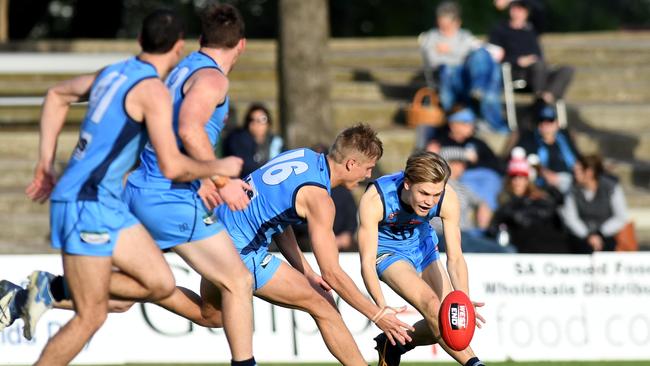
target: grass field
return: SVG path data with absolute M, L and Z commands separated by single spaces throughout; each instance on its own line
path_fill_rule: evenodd
M 644 361 L 601 361 L 603 362 L 589 361 L 561 362 L 557 361 L 541 362 L 504 362 L 488 363 L 488 366 L 650 366 L 650 360 Z M 261 363 L 261 365 L 276 366 L 331 366 L 336 364 L 330 363 L 304 363 L 300 364 L 296 363 Z M 130 364 L 122 366 L 209 366 L 227 366 L 227 364 Z M 422 365 L 447 366 L 457 366 L 457 363 L 426 363 L 422 362 L 418 363 L 412 363 L 404 362 L 402 366 L 418 366 Z M 107 366 L 114 366 L 112 365 L 104 365 Z

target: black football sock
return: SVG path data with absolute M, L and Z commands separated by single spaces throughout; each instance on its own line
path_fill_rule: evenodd
M 247 360 L 241 361 L 239 361 L 231 360 L 231 366 L 255 366 L 257 365 L 255 361 L 254 357 L 251 358 Z
M 413 344 L 413 342 L 409 342 L 404 345 L 403 345 L 398 342 L 397 342 L 395 347 L 397 348 L 402 355 L 415 348 L 415 347 Z
M 50 290 L 52 295 L 54 299 L 58 302 L 65 300 L 71 300 L 71 295 L 66 282 L 63 276 L 56 276 L 50 283 Z
M 464 366 L 485 366 L 485 364 L 477 357 L 473 357 L 467 361 Z

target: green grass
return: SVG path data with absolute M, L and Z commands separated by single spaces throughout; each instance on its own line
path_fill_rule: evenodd
M 650 365 L 650 360 L 645 361 L 603 361 L 599 362 L 593 361 L 583 361 L 561 362 L 552 361 L 544 362 L 516 362 L 512 361 L 508 362 L 492 362 L 488 363 L 488 366 L 646 366 Z M 331 366 L 336 364 L 330 363 L 261 363 L 261 365 L 278 366 L 298 366 L 302 365 L 309 366 Z M 227 366 L 227 364 L 176 364 L 128 364 L 122 366 L 222 366 L 220 365 Z M 406 366 L 418 366 L 422 365 L 435 366 L 457 366 L 457 363 L 442 363 L 438 362 L 432 363 L 418 362 L 420 363 L 408 362 L 400 364 Z M 111 365 L 104 365 L 107 366 L 113 366 Z

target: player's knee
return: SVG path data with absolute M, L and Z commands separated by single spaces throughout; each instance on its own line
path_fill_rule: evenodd
M 436 298 L 432 297 L 426 301 L 423 311 L 423 315 L 429 324 L 431 328 L 435 330 L 434 335 L 439 338 L 439 332 L 437 332 L 438 326 L 438 314 L 440 307 L 440 303 Z
M 244 270 L 234 274 L 223 284 L 224 290 L 232 293 L 243 294 L 252 294 L 253 288 L 253 276 L 249 271 L 244 268 Z
M 254 282 L 252 274 L 247 270 L 245 270 L 240 274 L 241 278 L 239 279 L 239 283 L 240 291 L 241 291 L 248 294 L 248 293 L 252 294 L 253 290 L 253 286 Z
M 200 325 L 204 327 L 213 328 L 222 328 L 223 326 L 223 322 L 222 317 L 220 312 L 212 312 L 208 313 L 204 312 L 202 314 L 202 319 L 197 323 Z
M 340 318 L 340 315 L 337 309 L 322 296 L 314 291 L 310 296 L 306 297 L 304 302 L 304 306 L 306 310 L 310 315 L 316 319 L 329 319 Z
M 98 307 L 93 309 L 89 309 L 85 311 L 78 311 L 77 316 L 80 324 L 88 333 L 93 333 L 99 329 L 103 325 L 107 318 L 108 313 L 108 309 L 104 307 Z
M 109 310 L 112 313 L 123 313 L 129 310 L 135 303 L 136 302 L 130 301 L 119 301 L 121 302 L 117 302 L 110 305 Z
M 175 289 L 175 283 L 172 278 L 171 280 L 158 280 L 150 284 L 149 288 L 151 300 L 156 301 L 161 300 L 170 296 L 171 296 Z

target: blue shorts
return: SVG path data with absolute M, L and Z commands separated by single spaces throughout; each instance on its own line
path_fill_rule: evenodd
M 249 241 L 239 228 L 229 224 L 228 231 L 234 245 L 239 254 L 242 261 L 253 276 L 254 282 L 253 292 L 263 287 L 274 275 L 282 261 L 272 254 L 268 252 L 268 246 L 262 246 L 254 250 L 247 247 Z M 226 212 L 222 209 L 217 211 L 221 213 L 219 216 L 224 217 L 223 213 Z
M 261 288 L 270 281 L 280 266 L 282 261 L 268 251 L 266 247 L 262 247 L 256 251 L 252 251 L 246 254 L 239 254 L 244 264 L 253 275 L 254 281 L 254 285 L 253 292 Z
M 140 223 L 130 212 L 125 204 L 117 199 L 109 201 L 51 201 L 50 210 L 51 236 L 51 244 L 54 249 L 62 249 L 64 253 L 73 255 L 94 256 L 99 256 L 103 257 L 112 256 L 120 231 Z
M 382 248 L 381 242 L 379 245 L 376 263 L 376 269 L 379 277 L 381 277 L 384 271 L 391 265 L 396 262 L 401 260 L 410 263 L 419 274 L 430 264 L 439 259 L 439 253 L 437 245 L 433 240 L 432 236 L 428 235 L 420 241 L 419 245 L 411 249 L 398 250 L 394 248 Z
M 133 214 L 138 218 L 148 231 L 161 249 L 168 249 L 178 245 L 203 239 L 214 236 L 226 228 L 217 220 L 216 215 L 205 208 L 196 190 L 186 185 L 181 188 L 160 189 L 156 188 L 141 188 L 127 182 L 123 195 L 124 200 Z

